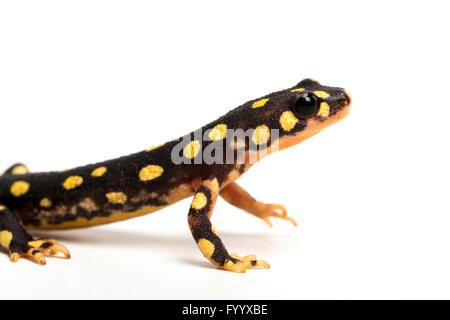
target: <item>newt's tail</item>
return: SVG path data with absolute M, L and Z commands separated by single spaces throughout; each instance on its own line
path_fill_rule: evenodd
M 20 175 L 29 173 L 28 167 L 21 163 L 16 163 L 7 169 L 2 175 Z

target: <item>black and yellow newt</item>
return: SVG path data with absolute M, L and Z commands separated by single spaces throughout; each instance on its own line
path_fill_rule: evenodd
M 341 88 L 324 86 L 311 79 L 305 79 L 292 88 L 272 93 L 244 104 L 198 130 L 178 139 L 125 157 L 60 172 L 30 173 L 24 164 L 15 164 L 0 177 L 0 244 L 9 252 L 10 260 L 16 262 L 21 257 L 26 257 L 40 264 L 45 264 L 45 256 L 61 253 L 68 259 L 70 251 L 53 239 L 33 239 L 25 229 L 60 229 L 88 227 L 127 219 L 150 213 L 163 208 L 187 197 L 194 196 L 188 214 L 188 223 L 193 236 L 203 255 L 220 268 L 236 272 L 244 272 L 249 268 L 257 267 L 268 268 L 268 264 L 252 255 L 242 257 L 228 253 L 210 219 L 216 201 L 219 195 L 233 205 L 264 220 L 267 224 L 271 225 L 269 218 L 274 217 L 287 220 L 295 224 L 282 205 L 266 204 L 255 200 L 234 181 L 250 168 L 254 163 L 272 152 L 297 144 L 348 115 L 351 102 L 348 94 Z

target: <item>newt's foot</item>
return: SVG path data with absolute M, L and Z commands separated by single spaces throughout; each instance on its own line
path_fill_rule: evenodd
M 269 269 L 270 265 L 266 261 L 262 260 L 257 260 L 255 255 L 248 255 L 241 257 L 236 254 L 229 254 L 234 259 L 228 259 L 222 268 L 225 270 L 240 273 L 245 273 L 246 270 L 252 268 L 258 268 Z
M 295 226 L 297 226 L 297 222 L 292 218 L 287 215 L 287 210 L 283 205 L 275 204 L 268 204 L 261 202 L 257 202 L 256 207 L 256 211 L 254 214 L 265 222 L 269 227 L 273 226 L 269 218 L 273 217 L 277 218 L 291 222 Z
M 63 254 L 65 259 L 70 259 L 70 254 L 67 248 L 53 239 L 43 239 L 39 240 L 29 241 L 27 249 L 22 252 L 18 252 L 10 251 L 10 262 L 18 262 L 19 258 L 24 257 L 29 259 L 41 265 L 45 265 L 46 263 L 45 256 L 53 256 L 59 253 Z

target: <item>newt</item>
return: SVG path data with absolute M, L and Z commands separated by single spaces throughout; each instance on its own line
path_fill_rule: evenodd
M 63 171 L 36 173 L 30 172 L 24 164 L 19 163 L 12 166 L 0 176 L 0 244 L 9 253 L 10 261 L 16 262 L 23 257 L 42 265 L 46 263 L 45 257 L 60 254 L 70 258 L 67 248 L 52 238 L 33 238 L 26 230 L 35 229 L 63 229 L 89 227 L 128 219 L 157 211 L 188 197 L 193 197 L 187 218 L 191 233 L 202 254 L 215 265 L 224 270 L 242 273 L 251 268 L 269 268 L 269 263 L 252 255 L 239 256 L 228 252 L 211 222 L 211 217 L 216 201 L 219 196 L 231 204 L 261 219 L 271 227 L 270 218 L 280 218 L 296 225 L 295 220 L 288 215 L 285 206 L 257 201 L 234 181 L 260 160 L 272 153 L 297 144 L 344 118 L 349 112 L 351 101 L 349 94 L 342 88 L 325 86 L 312 79 L 305 79 L 293 87 L 250 100 L 214 121 L 187 135 L 137 153 L 111 160 Z

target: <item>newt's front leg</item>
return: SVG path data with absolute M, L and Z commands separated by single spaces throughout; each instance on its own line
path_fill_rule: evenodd
M 235 254 L 229 254 L 225 248 L 216 230 L 210 221 L 211 215 L 216 201 L 219 194 L 219 187 L 217 179 L 211 178 L 202 182 L 195 195 L 191 205 L 188 217 L 189 226 L 193 236 L 204 256 L 209 259 L 212 263 L 221 268 L 230 271 L 242 273 L 247 269 L 252 268 L 269 268 L 269 264 L 262 260 L 257 260 L 254 255 L 249 255 L 242 257 Z
M 297 222 L 292 218 L 287 215 L 287 211 L 283 205 L 275 204 L 268 204 L 255 200 L 252 196 L 236 183 L 232 182 L 221 190 L 220 194 L 226 201 L 235 206 L 261 219 L 268 224 L 269 228 L 273 226 L 269 218 L 273 217 L 289 221 L 295 226 L 297 226 Z

